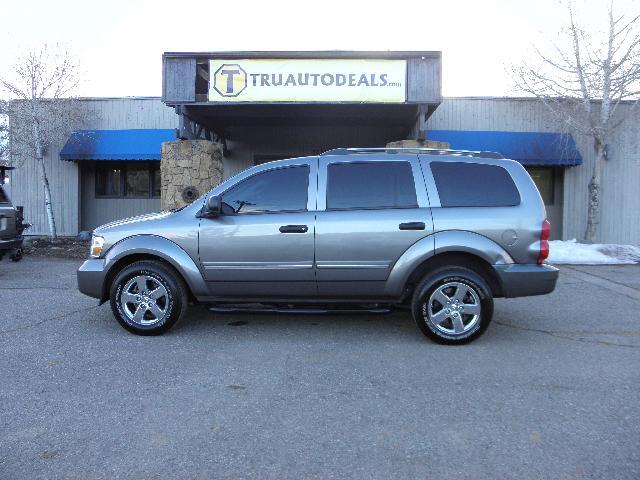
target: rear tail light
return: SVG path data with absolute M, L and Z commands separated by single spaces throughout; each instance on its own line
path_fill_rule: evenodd
M 549 240 L 551 232 L 551 226 L 549 221 L 546 219 L 542 222 L 542 226 L 540 238 L 540 248 L 539 255 L 537 260 L 537 264 L 543 264 L 549 255 Z

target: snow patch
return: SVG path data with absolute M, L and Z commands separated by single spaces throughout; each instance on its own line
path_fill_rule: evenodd
M 630 245 L 604 244 L 588 244 L 578 243 L 575 239 L 565 241 L 559 240 L 550 241 L 550 254 L 547 262 L 554 264 L 631 264 L 640 263 L 640 248 Z

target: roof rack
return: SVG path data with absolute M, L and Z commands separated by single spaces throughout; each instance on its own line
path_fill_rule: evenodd
M 416 147 L 405 147 L 397 148 L 393 147 L 389 148 L 378 147 L 376 148 L 337 148 L 323 152 L 320 156 L 339 155 L 346 155 L 372 153 L 383 153 L 387 154 L 406 153 L 414 153 L 434 155 L 464 156 L 471 157 L 499 159 L 504 159 L 503 155 L 497 152 L 489 151 L 479 151 L 463 150 L 443 149 Z

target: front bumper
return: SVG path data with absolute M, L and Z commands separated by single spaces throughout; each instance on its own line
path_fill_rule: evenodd
M 104 259 L 88 259 L 80 266 L 77 272 L 78 290 L 85 295 L 103 300 L 103 290 L 106 273 Z
M 494 268 L 500 280 L 502 287 L 504 297 L 510 298 L 517 297 L 540 295 L 551 293 L 555 288 L 559 274 L 559 270 L 553 266 L 545 264 L 540 265 L 534 264 L 512 264 L 510 265 L 494 265 Z

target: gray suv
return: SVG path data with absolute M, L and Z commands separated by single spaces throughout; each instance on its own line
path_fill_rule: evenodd
M 80 291 L 110 304 L 117 321 L 127 330 L 144 335 L 164 333 L 184 315 L 189 301 L 208 303 L 214 311 L 235 311 L 252 308 L 294 312 L 384 310 L 395 306 L 409 308 L 421 331 L 435 341 L 448 344 L 466 343 L 482 335 L 491 321 L 494 297 L 514 297 L 545 294 L 554 290 L 558 275 L 557 268 L 544 263 L 548 253 L 549 226 L 543 203 L 533 181 L 522 166 L 495 153 L 421 149 L 336 149 L 317 156 L 282 160 L 254 166 L 225 181 L 192 204 L 181 209 L 116 221 L 93 231 L 90 258 L 77 271 Z

